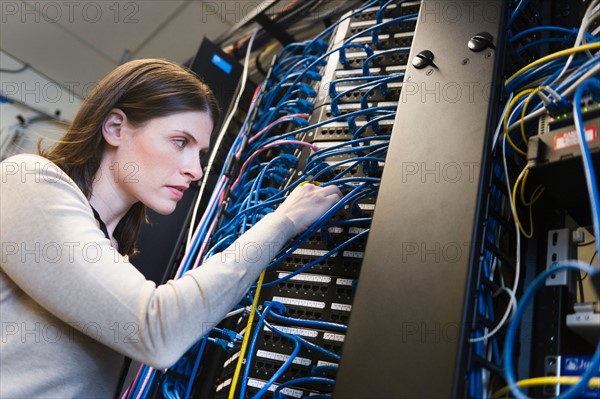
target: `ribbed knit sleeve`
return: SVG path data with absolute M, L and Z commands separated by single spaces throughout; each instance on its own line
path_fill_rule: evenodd
M 212 257 L 198 268 L 187 273 L 181 278 L 157 287 L 153 282 L 146 280 L 142 274 L 113 248 L 98 227 L 87 199 L 72 180 L 54 164 L 40 156 L 23 155 L 10 158 L 2 163 L 0 201 L 2 258 L 1 270 L 31 298 L 51 314 L 117 351 L 156 368 L 165 368 L 171 365 L 205 333 L 215 326 L 240 299 L 285 242 L 297 232 L 291 220 L 277 214 L 268 215 L 222 253 Z M 92 331 L 81 326 L 96 326 Z M 122 332 L 115 335 L 115 326 Z

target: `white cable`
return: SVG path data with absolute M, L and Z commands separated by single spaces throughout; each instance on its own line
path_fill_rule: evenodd
M 506 135 L 504 135 L 502 148 L 503 156 L 503 163 L 506 182 L 509 199 L 513 216 L 513 220 L 516 231 L 516 254 L 515 275 L 512 290 L 506 287 L 502 288 L 510 295 L 510 301 L 501 320 L 500 321 L 493 330 L 483 336 L 469 339 L 470 344 L 487 340 L 496 334 L 504 325 L 508 320 L 509 316 L 513 314 L 516 309 L 517 303 L 515 295 L 519 282 L 520 276 L 520 231 L 516 220 L 516 211 L 512 199 L 512 192 L 508 175 L 508 169 L 506 159 Z
M 239 105 L 240 100 L 243 95 L 247 81 L 248 74 L 249 60 L 254 40 L 259 29 L 256 29 L 250 39 L 248 46 L 244 63 L 244 67 L 241 82 L 234 105 L 226 120 L 222 126 L 207 165 L 204 179 L 202 181 L 199 193 L 196 199 L 190 223 L 190 228 L 188 232 L 188 237 L 186 245 L 186 249 L 190 244 L 192 239 L 194 222 L 197 216 L 197 212 L 207 183 L 207 179 L 210 174 L 215 159 L 222 141 L 225 135 L 233 117 Z
M 240 314 L 247 311 L 249 312 L 250 311 L 250 307 L 244 307 L 230 312 L 225 315 L 223 319 Z
M 496 130 L 493 137 L 492 148 L 492 153 L 494 150 L 497 142 L 502 128 L 502 122 L 500 122 L 497 126 Z M 508 107 L 514 96 L 514 93 L 511 92 L 509 97 L 504 108 L 500 117 L 500 121 L 503 121 L 505 117 Z
M 591 15 L 596 11 L 595 8 L 599 0 L 595 0 L 590 3 L 587 9 L 582 20 L 573 48 L 581 46 L 582 41 Z M 568 69 L 570 64 L 575 56 L 576 53 L 572 53 L 567 60 L 563 68 L 557 77 L 551 82 L 547 85 L 549 86 L 560 80 L 563 75 Z
M 569 87 L 563 91 L 561 95 L 564 97 L 566 97 L 573 93 L 577 87 L 592 76 L 600 73 L 600 63 L 591 68 L 573 83 Z M 547 112 L 543 107 L 529 114 L 524 118 L 524 122 L 527 122 L 540 116 Z M 517 121 L 507 127 L 509 132 L 520 125 L 520 121 Z

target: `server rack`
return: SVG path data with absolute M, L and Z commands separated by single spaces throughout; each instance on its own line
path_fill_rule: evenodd
M 547 35 L 517 38 L 519 33 L 543 24 L 577 26 L 590 6 L 589 1 L 574 5 L 566 1 L 503 2 L 499 1 L 427 1 L 419 2 L 388 2 L 387 18 L 397 18 L 412 6 L 420 10 L 415 24 L 398 24 L 375 48 L 381 51 L 400 48 L 393 57 L 383 56 L 372 73 L 403 73 L 402 84 L 369 93 L 369 107 L 393 104 L 397 109 L 393 123 L 383 120 L 366 136 L 392 132 L 378 195 L 366 196 L 352 210 L 373 218 L 367 242 L 365 225 L 344 229 L 322 229 L 265 276 L 267 285 L 326 254 L 333 244 L 364 233 L 352 246 L 315 264 L 307 273 L 270 286 L 259 295 L 263 306 L 275 302 L 283 305 L 291 318 L 348 324 L 348 330 L 304 327 L 288 320 L 265 318 L 286 334 L 300 336 L 341 357 L 340 367 L 317 351 L 304 349 L 265 394 L 269 398 L 278 385 L 284 384 L 286 397 L 331 396 L 331 383 L 285 386 L 291 380 L 314 375 L 316 365 L 322 378 L 335 381 L 334 397 L 489 397 L 506 384 L 504 351 L 507 324 L 502 316 L 511 315 L 512 301 L 525 295 L 536 276 L 554 264 L 555 253 L 567 259 L 575 256 L 576 243 L 569 239 L 571 232 L 591 224 L 589 210 L 583 203 L 582 182 L 571 181 L 573 197 L 566 203 L 552 195 L 546 167 L 553 154 L 545 159 L 539 149 L 551 134 L 568 140 L 575 128 L 572 115 L 530 118 L 522 125 L 527 138 L 516 146 L 530 144 L 524 159 L 497 139 L 504 133 L 497 127 L 514 99 L 503 86 L 518 69 L 557 50 Z M 565 272 L 545 287 L 523 317 L 514 354 L 518 377 L 567 375 L 569 362 L 590 362 L 600 326 L 599 314 L 592 308 L 578 303 L 574 288 L 577 276 Z M 310 83 L 315 89 L 315 110 L 308 121 L 310 125 L 353 111 L 365 89 L 353 96 L 354 88 L 338 98 L 338 105 L 332 104 L 328 84 L 336 79 L 365 77 L 362 63 L 370 54 L 347 50 L 343 63 L 335 53 L 319 71 L 325 84 Z M 293 354 L 293 340 L 262 325 L 258 330 L 245 396 L 252 398 Z M 215 347 L 205 353 L 199 373 L 184 378 L 196 379 L 194 391 L 197 397 L 230 397 L 234 366 L 242 356 L 234 341 L 231 349 Z M 536 202 L 534 224 L 536 231 L 529 240 L 518 241 L 521 233 L 515 232 L 510 190 L 524 177 L 518 173 L 526 165 L 531 168 L 525 196 L 537 197 L 537 184 L 548 183 L 548 193 Z M 324 144 L 349 139 L 351 122 L 356 130 L 370 119 L 324 125 L 299 137 L 306 142 Z M 370 26 L 382 4 L 354 15 L 351 20 L 339 26 L 330 46 Z M 598 128 L 593 94 L 582 106 L 586 128 Z M 554 397 L 567 389 L 554 383 L 528 391 L 534 397 Z M 220 326 L 239 333 L 256 326 L 245 316 Z M 309 160 L 310 151 L 294 152 L 300 162 L 285 177 L 292 182 Z M 352 174 L 362 176 L 381 173 L 381 165 L 362 166 Z M 598 138 L 593 134 L 589 143 L 598 169 Z M 532 108 L 542 102 L 532 94 L 529 99 Z M 518 207 L 517 214 L 532 208 L 532 204 Z M 507 159 L 506 172 L 501 171 L 501 159 Z M 592 338 L 581 338 L 583 328 Z M 332 157 L 329 164 L 343 159 Z M 232 397 L 241 397 L 238 388 Z

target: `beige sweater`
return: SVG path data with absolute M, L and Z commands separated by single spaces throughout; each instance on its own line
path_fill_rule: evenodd
M 36 155 L 18 155 L 1 162 L 0 205 L 0 314 L 1 330 L 0 353 L 0 397 L 102 398 L 114 395 L 124 355 L 159 369 L 168 368 L 232 309 L 285 242 L 297 233 L 292 222 L 284 216 L 269 214 L 225 251 L 208 259 L 202 266 L 185 274 L 182 278 L 157 287 L 115 250 L 98 227 L 87 199 L 73 181 L 53 163 Z

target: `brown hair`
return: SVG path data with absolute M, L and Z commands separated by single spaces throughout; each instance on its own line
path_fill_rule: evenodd
M 55 163 L 75 181 L 89 200 L 91 196 L 94 177 L 99 167 L 104 151 L 105 142 L 102 133 L 102 125 L 112 108 L 118 108 L 125 113 L 130 123 L 138 126 L 154 118 L 185 111 L 203 111 L 209 114 L 215 127 L 219 119 L 219 108 L 215 97 L 209 87 L 190 71 L 169 61 L 157 59 L 142 59 L 128 62 L 118 67 L 101 80 L 83 103 L 72 124 L 60 141 L 48 151 L 39 150 L 40 154 Z M 146 210 L 144 205 L 139 202 L 132 206 L 118 224 L 113 235 L 119 244 L 119 253 L 130 255 L 135 253 L 135 243 L 138 237 L 142 223 L 146 220 Z

